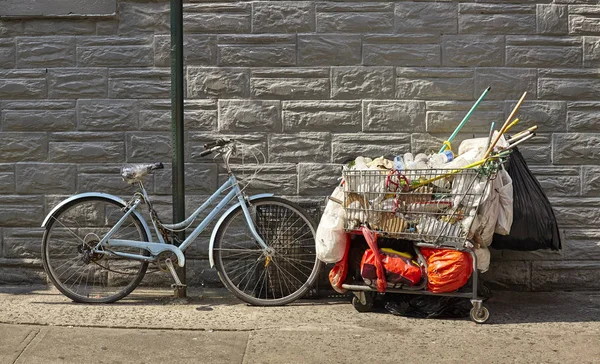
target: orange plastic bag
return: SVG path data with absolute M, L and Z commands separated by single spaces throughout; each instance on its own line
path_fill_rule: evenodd
M 347 233 L 345 236 L 346 242 L 345 251 L 342 260 L 336 263 L 329 273 L 329 280 L 332 287 L 338 293 L 344 294 L 348 291 L 342 287 L 342 285 L 346 279 L 348 271 L 348 256 L 350 245 L 350 237 Z
M 427 273 L 428 281 L 427 290 L 436 293 L 443 293 L 455 291 L 466 284 L 473 271 L 473 264 L 471 255 L 467 253 L 454 250 L 446 249 L 420 248 L 421 252 L 427 261 Z
M 385 272 L 387 288 L 399 288 L 403 285 L 415 285 L 419 283 L 421 279 L 421 269 L 417 262 L 412 261 L 409 255 L 389 249 L 385 248 L 380 249 L 380 256 Z M 367 249 L 363 255 L 361 263 L 361 275 L 367 285 L 376 286 L 378 282 L 375 259 L 375 254 L 372 249 Z

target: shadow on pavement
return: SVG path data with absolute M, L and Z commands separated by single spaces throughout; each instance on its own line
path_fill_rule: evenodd
M 531 323 L 583 323 L 600 322 L 600 292 L 524 292 L 494 291 L 492 297 L 484 302 L 484 306 L 489 310 L 490 316 L 488 323 L 497 325 Z M 417 315 L 406 315 L 420 320 L 470 320 L 469 311 L 472 306 L 469 299 L 465 298 L 455 302 L 456 307 L 449 309 L 439 317 L 425 318 L 427 314 Z M 385 306 L 386 302 L 385 296 L 377 296 L 373 312 L 384 315 L 394 316 Z M 427 296 L 433 299 L 442 297 Z M 409 298 L 419 297 L 410 295 Z M 405 315 L 396 313 L 401 316 Z
M 490 323 L 499 324 L 530 323 L 567 322 L 600 322 L 600 292 L 595 292 L 494 292 L 494 296 L 485 303 L 490 312 Z
M 53 295 L 57 293 L 52 286 L 42 285 L 14 285 L 8 286 L 0 285 L 0 294 L 23 295 L 33 294 L 38 295 Z
M 212 288 L 202 289 L 194 288 L 188 289 L 187 297 L 183 298 L 175 298 L 172 291 L 168 288 L 161 288 L 145 287 L 139 288 L 126 297 L 114 303 L 106 304 L 93 304 L 79 303 L 71 301 L 52 286 L 39 286 L 35 287 L 19 286 L 4 287 L 0 285 L 0 293 L 19 295 L 53 296 L 61 300 L 54 299 L 46 301 L 32 301 L 31 303 L 56 306 L 72 306 L 76 305 L 83 306 L 89 305 L 121 307 L 144 306 L 192 305 L 198 305 L 207 311 L 206 307 L 219 306 L 245 305 L 245 303 L 234 296 L 224 288 Z M 351 301 L 351 296 L 329 296 L 319 298 L 309 297 L 300 299 L 287 305 L 288 307 L 301 306 L 316 306 L 327 305 L 346 304 Z
M 497 325 L 531 323 L 587 323 L 600 322 L 600 292 L 521 292 L 499 291 L 494 290 L 492 298 L 484 302 L 490 313 L 490 319 L 487 323 Z M 124 299 L 115 303 L 100 306 L 124 307 L 191 306 L 200 311 L 211 311 L 213 307 L 239 306 L 246 304 L 232 295 L 225 288 L 194 288 L 188 289 L 188 297 L 181 299 L 174 298 L 172 290 L 166 287 L 158 288 L 140 287 Z M 85 306 L 89 304 L 74 303 L 50 286 L 0 286 L 0 294 L 28 296 L 31 304 L 37 304 L 47 306 Z M 326 295 L 320 298 L 311 297 L 300 299 L 286 306 L 292 308 L 314 306 L 317 313 L 319 307 L 348 305 L 351 312 L 357 315 L 362 315 L 351 308 L 351 295 Z M 378 311 L 389 316 L 391 321 L 396 318 L 386 311 Z

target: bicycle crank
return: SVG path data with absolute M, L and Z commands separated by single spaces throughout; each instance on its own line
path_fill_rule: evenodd
M 160 270 L 164 272 L 168 272 L 170 271 L 169 267 L 166 260 L 170 260 L 173 264 L 177 262 L 177 257 L 172 254 L 171 254 L 167 251 L 162 251 L 156 258 L 156 264 Z

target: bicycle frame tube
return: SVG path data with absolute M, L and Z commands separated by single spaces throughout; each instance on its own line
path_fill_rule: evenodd
M 96 249 L 101 246 L 105 244 L 108 239 L 114 234 L 114 232 L 120 228 L 124 222 L 128 217 L 130 215 L 136 210 L 137 206 L 141 203 L 141 199 L 137 199 L 135 202 L 121 218 L 110 230 L 100 241 L 96 246 Z
M 229 187 L 233 186 L 237 187 L 237 184 L 232 184 L 231 177 L 216 191 L 210 196 L 208 200 L 207 200 L 186 219 L 180 223 L 172 224 L 162 224 L 165 228 L 173 230 L 178 229 L 182 229 L 186 227 L 192 223 L 201 212 L 202 212 L 222 194 Z
M 186 221 L 194 218 L 205 209 L 206 206 L 215 201 L 226 188 L 231 186 L 232 189 L 219 203 L 203 220 L 185 240 L 179 247 L 184 252 L 198 236 L 208 226 L 230 201 L 237 197 L 242 207 L 248 225 L 254 237 L 264 250 L 268 247 L 256 230 L 249 211 L 246 205 L 244 196 L 241 191 L 234 175 L 230 175 L 229 179 L 198 209 Z M 175 226 L 185 227 L 187 224 L 180 223 Z
M 101 240 L 96 247 L 97 250 L 102 246 L 111 247 L 122 246 L 142 248 L 149 251 L 153 255 L 157 255 L 164 251 L 170 251 L 178 256 L 178 264 L 183 267 L 185 260 L 183 253 L 206 227 L 210 224 L 229 202 L 230 202 L 237 196 L 239 203 L 242 208 L 248 225 L 254 237 L 263 249 L 269 248 L 268 247 L 256 230 L 249 210 L 246 204 L 246 200 L 237 183 L 235 176 L 231 175 L 228 180 L 199 207 L 189 218 L 182 222 L 176 224 L 170 225 L 165 224 L 164 226 L 171 229 L 184 228 L 190 224 L 197 216 L 219 197 L 227 188 L 231 187 L 231 189 L 202 221 L 185 240 L 179 247 L 169 244 L 165 244 L 163 239 L 160 239 L 161 243 L 143 242 L 131 240 L 113 239 L 110 238 L 122 225 L 129 215 L 132 214 L 141 202 L 141 199 L 136 200 L 135 202 L 124 215 Z M 152 259 L 141 255 L 129 254 L 122 254 L 118 252 L 111 252 L 114 254 L 133 259 L 152 261 Z M 161 235 L 156 225 L 153 221 L 156 234 L 160 237 Z M 145 192 L 143 197 L 147 198 Z

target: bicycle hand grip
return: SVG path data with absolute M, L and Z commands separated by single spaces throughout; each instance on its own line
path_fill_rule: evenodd
M 200 153 L 200 155 L 201 157 L 209 155 L 213 153 L 213 151 L 211 150 L 206 150 Z
M 150 168 L 150 170 L 153 170 L 164 169 L 164 167 L 163 163 L 159 162 L 160 163 L 154 163 Z

